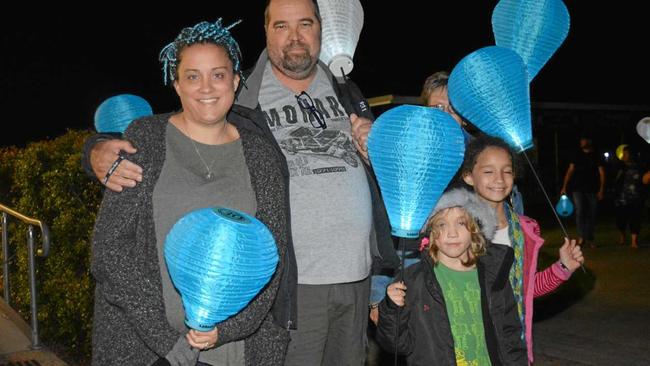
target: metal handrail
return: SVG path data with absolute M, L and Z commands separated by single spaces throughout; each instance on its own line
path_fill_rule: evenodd
M 8 244 L 7 221 L 8 223 L 7 215 L 10 215 L 20 220 L 28 225 L 27 240 L 30 289 L 31 332 L 32 344 L 32 349 L 37 349 L 41 348 L 38 333 L 37 304 L 36 278 L 35 271 L 35 255 L 45 257 L 49 254 L 50 242 L 49 228 L 46 224 L 39 220 L 28 217 L 6 206 L 0 204 L 1 219 L 2 227 L 2 249 L 4 254 L 3 273 L 4 299 L 10 306 Z M 35 251 L 34 243 L 34 226 L 38 226 L 41 231 L 42 243 L 42 247 Z

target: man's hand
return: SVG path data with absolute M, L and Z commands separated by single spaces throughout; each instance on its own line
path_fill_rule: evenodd
M 121 192 L 124 187 L 135 187 L 136 183 L 142 181 L 142 168 L 139 166 L 125 159 L 118 162 L 121 151 L 132 154 L 137 151 L 128 141 L 117 139 L 113 139 L 99 142 L 93 147 L 90 153 L 90 163 L 95 174 L 100 181 L 108 188 L 117 192 Z M 113 169 L 111 169 L 116 162 L 119 164 Z M 111 174 L 107 177 L 109 170 L 112 170 Z
M 372 307 L 370 310 L 369 314 L 369 318 L 374 324 L 376 326 L 378 325 L 379 315 L 379 311 L 378 307 Z
M 351 127 L 352 137 L 353 142 L 356 148 L 365 160 L 368 161 L 367 142 L 368 136 L 372 123 L 368 118 L 360 117 L 353 113 L 350 116 Z

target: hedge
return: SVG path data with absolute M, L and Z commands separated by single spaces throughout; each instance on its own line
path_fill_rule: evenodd
M 86 176 L 80 164 L 80 159 L 83 141 L 92 132 L 70 130 L 64 135 L 53 140 L 32 143 L 21 149 L 13 147 L 0 149 L 0 202 L 25 215 L 41 220 L 49 226 L 51 245 L 49 256 L 45 258 L 37 257 L 37 278 L 39 332 L 42 342 L 69 362 L 85 364 L 90 359 L 94 282 L 90 274 L 90 242 L 96 213 L 101 202 L 102 186 Z M 10 282 L 12 306 L 20 312 L 28 322 L 30 317 L 29 307 L 30 301 L 25 226 L 10 217 L 9 237 L 11 261 Z M 40 230 L 36 229 L 36 243 L 40 245 Z

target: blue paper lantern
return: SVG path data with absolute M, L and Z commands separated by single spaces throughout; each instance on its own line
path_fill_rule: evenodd
M 123 133 L 132 121 L 141 117 L 153 115 L 152 108 L 146 100 L 138 96 L 129 94 L 122 94 L 116 96 L 110 97 L 100 104 L 95 113 L 94 119 L 95 121 L 95 127 L 98 132 L 116 132 Z
M 559 216 L 565 217 L 569 217 L 573 212 L 574 208 L 574 206 L 571 201 L 567 195 L 563 194 L 556 205 L 556 212 L 557 212 Z
M 374 123 L 368 136 L 368 153 L 380 187 L 391 225 L 393 235 L 406 238 L 417 238 L 420 231 L 436 202 L 462 163 L 464 152 L 463 134 L 459 125 L 450 115 L 435 108 L 409 105 L 403 105 L 391 109 L 382 114 Z
M 496 45 L 508 48 L 518 53 L 526 64 L 528 71 L 529 83 L 533 79 L 567 37 L 570 25 L 570 19 L 568 11 L 564 3 L 560 0 L 501 0 L 496 6 L 492 15 L 492 26 Z
M 191 328 L 203 331 L 210 331 L 218 323 L 237 313 L 247 305 L 268 282 L 275 271 L 278 261 L 277 247 L 271 233 L 265 225 L 255 218 L 245 213 L 221 207 L 194 210 L 188 213 L 178 220 L 167 235 L 164 247 L 164 254 L 170 276 L 174 285 L 181 295 L 185 313 L 185 323 Z
M 448 82 L 448 91 L 450 100 L 456 111 L 485 133 L 502 138 L 518 151 L 522 151 L 532 147 L 532 134 L 529 86 L 526 68 L 520 56 L 515 52 L 506 48 L 495 46 L 490 46 L 478 50 L 463 58 L 453 69 Z

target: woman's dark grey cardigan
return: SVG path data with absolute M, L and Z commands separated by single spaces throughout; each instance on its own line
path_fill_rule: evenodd
M 120 193 L 106 191 L 98 216 L 93 239 L 92 272 L 96 280 L 95 306 L 93 330 L 93 365 L 148 365 L 169 352 L 181 334 L 169 325 L 165 314 L 153 216 L 152 194 L 165 160 L 165 133 L 170 113 L 141 119 L 132 123 L 124 134 L 139 151 L 128 159 L 143 167 L 143 181 L 134 188 L 128 188 Z M 282 272 L 285 268 L 287 249 L 290 242 L 288 199 L 288 174 L 284 157 L 253 120 L 260 124 L 266 123 L 260 113 L 244 107 L 234 106 L 227 120 L 238 128 L 257 203 L 256 217 L 268 226 L 276 240 L 280 257 L 278 268 L 271 281 L 242 312 L 218 325 L 218 345 L 235 340 L 245 339 L 245 353 L 246 365 L 282 365 L 289 339 L 288 330 L 276 324 L 271 307 L 276 297 Z

